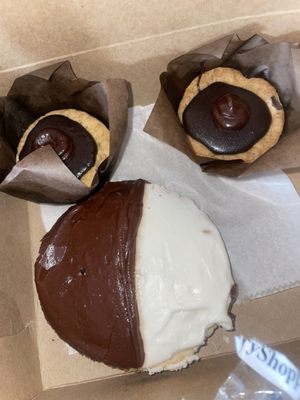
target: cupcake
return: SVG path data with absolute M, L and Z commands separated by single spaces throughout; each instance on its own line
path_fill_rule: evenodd
M 203 171 L 234 177 L 276 169 L 298 168 L 300 161 L 298 148 L 300 120 L 299 116 L 300 102 L 299 98 L 300 88 L 296 75 L 300 67 L 298 54 L 300 50 L 299 44 L 284 42 L 271 43 L 259 35 L 255 35 L 246 40 L 242 40 L 236 35 L 230 35 L 189 51 L 170 61 L 160 76 L 161 90 L 144 128 L 145 132 L 174 147 L 185 154 L 193 161 L 200 165 Z
M 8 160 L 6 164 L 0 166 L 1 179 L 0 190 L 18 197 L 39 202 L 56 203 L 74 203 L 87 196 L 97 187 L 101 187 L 110 177 L 119 159 L 126 141 L 126 133 L 128 102 L 128 94 L 127 81 L 120 79 L 111 79 L 101 82 L 85 80 L 76 76 L 69 62 L 65 62 L 59 65 L 51 66 L 42 71 L 36 71 L 16 79 L 7 95 L 3 100 L 3 109 L 0 110 L 3 128 L 0 132 L 0 140 L 7 144 L 0 148 L 1 160 Z

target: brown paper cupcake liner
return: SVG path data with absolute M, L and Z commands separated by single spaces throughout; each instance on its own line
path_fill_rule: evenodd
M 70 62 L 66 61 L 57 65 L 48 67 L 17 78 L 13 84 L 7 96 L 1 99 L 0 106 L 0 190 L 17 197 L 37 202 L 68 203 L 76 202 L 85 197 L 108 180 L 116 165 L 126 141 L 126 133 L 128 106 L 128 83 L 121 79 L 110 79 L 103 82 L 88 81 L 77 77 L 72 68 Z M 15 156 L 19 140 L 24 132 L 33 121 L 51 111 L 62 109 L 71 108 L 83 111 L 97 118 L 108 127 L 110 134 L 110 151 L 109 156 L 100 166 L 91 187 L 86 186 L 68 169 L 55 152 L 49 145 L 36 150 L 16 163 Z
M 168 63 L 167 70 L 160 75 L 161 89 L 151 114 L 144 128 L 145 132 L 170 145 L 184 153 L 190 158 L 201 166 L 204 171 L 230 176 L 238 176 L 275 169 L 286 169 L 300 166 L 300 48 L 298 44 L 284 42 L 276 43 L 270 43 L 259 35 L 255 35 L 245 41 L 239 39 L 237 35 L 230 35 L 209 44 L 190 51 Z M 261 77 L 269 81 L 277 90 L 285 111 L 285 127 L 278 143 L 253 163 L 248 164 L 240 160 L 230 161 L 222 161 L 210 158 L 199 157 L 195 155 L 189 143 L 186 132 L 180 122 L 177 115 L 178 106 L 186 88 L 195 77 L 206 71 L 220 66 L 238 69 L 248 78 Z

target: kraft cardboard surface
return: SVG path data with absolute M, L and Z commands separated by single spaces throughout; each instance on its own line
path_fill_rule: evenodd
M 29 235 L 29 224 L 27 206 L 26 202 L 1 194 L 0 197 L 0 207 L 1 211 L 0 226 L 1 231 L 0 240 L 1 261 L 0 276 L 0 337 L 15 335 L 34 319 L 33 296 L 33 283 L 31 277 L 32 266 L 30 254 L 27 250 L 31 247 Z
M 125 2 L 117 0 L 104 0 L 100 2 L 96 0 L 76 0 L 71 4 L 57 0 L 46 3 L 42 0 L 34 0 L 30 8 L 25 0 L 1 3 L 1 47 L 2 51 L 1 64 L 2 69 L 14 68 L 51 58 L 55 58 L 74 53 L 88 51 L 95 48 L 113 46 L 123 42 L 140 40 L 153 35 L 159 35 L 169 32 L 200 26 L 210 26 L 217 27 L 225 21 L 233 22 L 238 19 L 242 19 L 244 23 L 252 19 L 258 19 L 266 15 L 293 14 L 295 9 L 300 9 L 298 0 L 288 0 L 283 3 L 279 0 L 274 0 L 271 4 L 266 1 L 255 0 L 250 2 L 244 1 L 232 2 L 224 0 L 219 1 L 191 0 L 184 1 L 174 0 L 171 8 L 169 2 L 156 0 L 150 2 L 130 0 Z M 22 17 L 17 15 L 22 9 Z
M 134 0 L 123 3 L 116 0 L 112 2 L 87 2 L 78 0 L 70 5 L 59 6 L 57 1 L 53 3 L 52 9 L 48 10 L 42 0 L 34 1 L 35 7 L 30 10 L 24 6 L 25 0 L 14 2 L 2 11 L 1 36 L 0 43 L 5 50 L 1 59 L 0 82 L 0 93 L 6 93 L 15 78 L 37 68 L 59 61 L 69 59 L 78 75 L 94 81 L 100 76 L 111 78 L 121 77 L 132 83 L 135 103 L 143 105 L 154 102 L 160 86 L 158 77 L 170 60 L 186 51 L 228 34 L 238 32 L 243 39 L 260 32 L 268 38 L 273 37 L 293 41 L 299 40 L 299 25 L 300 5 L 298 0 L 288 1 L 283 4 L 278 1 L 270 3 L 266 0 L 248 2 L 244 0 L 237 2 L 222 0 L 187 2 L 173 1 L 171 9 L 166 1 L 148 4 L 142 1 L 143 6 L 137 6 Z M 23 9 L 29 13 L 21 30 L 12 25 L 15 9 Z M 104 29 L 107 25 L 111 26 L 118 25 L 119 35 L 113 40 L 115 29 Z M 132 30 L 136 30 L 137 25 L 140 30 L 139 36 L 128 36 Z M 90 20 L 94 18 L 98 22 L 93 24 L 93 29 L 89 28 Z M 77 24 L 78 14 L 83 20 L 82 24 Z M 105 44 L 105 37 L 111 37 L 109 44 Z M 78 35 L 84 39 L 78 41 Z M 85 46 L 81 47 L 83 41 Z M 248 14 L 249 9 L 253 10 Z
M 218 389 L 223 383 L 231 372 L 238 364 L 237 356 L 231 355 L 214 358 L 193 365 L 186 370 L 180 372 L 161 374 L 154 376 L 150 376 L 138 374 L 119 378 L 61 388 L 47 391 L 38 396 L 34 400 L 78 400 L 84 399 L 93 400 L 100 399 L 111 400 L 115 399 L 134 400 L 144 399 L 151 400 L 157 399 L 172 400 L 212 400 L 216 394 Z M 278 350 L 284 352 L 294 363 L 299 364 L 300 358 L 300 341 L 290 343 L 286 343 L 278 346 Z
M 38 349 L 37 350 L 36 335 L 33 325 L 29 325 L 17 334 L 0 338 L 0 368 L 1 372 L 0 377 L 0 383 L 1 387 L 0 391 L 1 399 L 31 399 L 35 394 L 43 389 L 42 384 L 39 366 Z
M 0 4 L 0 41 L 2 53 L 0 64 L 0 94 L 4 96 L 15 78 L 35 69 L 69 58 L 78 76 L 97 81 L 99 77 L 127 79 L 132 82 L 134 102 L 142 105 L 154 102 L 159 90 L 159 75 L 165 68 L 168 61 L 188 50 L 236 31 L 244 39 L 255 33 L 263 34 L 268 39 L 300 41 L 299 25 L 300 9 L 300 0 L 270 1 L 190 0 L 172 2 L 172 8 L 168 1 L 138 2 L 133 0 L 91 1 L 78 0 L 71 2 L 34 0 L 29 7 L 25 0 L 18 0 Z M 201 353 L 210 359 L 202 361 L 179 373 L 168 373 L 150 377 L 144 374 L 115 377 L 121 372 L 92 362 L 77 354 L 69 355 L 66 347 L 46 323 L 37 303 L 32 277 L 32 268 L 43 232 L 36 205 L 1 194 L 0 199 L 0 248 L 1 258 L 0 283 L 0 399 L 6 400 L 99 399 L 106 400 L 116 398 L 143 399 L 212 399 L 216 391 L 238 360 L 233 356 L 221 356 L 233 351 L 233 334 L 218 330 Z M 234 307 L 237 332 L 249 336 L 253 335 L 268 343 L 289 343 L 280 348 L 300 366 L 300 315 L 296 312 L 300 299 L 300 287 Z M 300 194 L 300 173 L 297 168 L 287 172 Z

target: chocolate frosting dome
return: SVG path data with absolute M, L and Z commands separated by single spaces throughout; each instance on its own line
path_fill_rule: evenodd
M 234 94 L 228 93 L 216 99 L 212 106 L 212 114 L 215 124 L 219 127 L 224 129 L 235 130 L 241 129 L 248 121 L 250 116 L 248 105 L 242 98 Z
M 35 265 L 35 280 L 42 308 L 48 321 L 56 331 L 58 335 L 81 353 L 95 360 L 104 362 L 109 365 L 124 368 L 139 368 L 143 363 L 144 357 L 142 340 L 139 330 L 139 320 L 136 301 L 134 272 L 136 235 L 142 212 L 142 204 L 144 189 L 144 181 L 120 182 L 106 184 L 103 190 L 84 202 L 69 209 L 58 221 L 42 241 L 40 253 Z
M 210 85 L 196 95 L 188 105 L 183 114 L 183 124 L 189 135 L 203 144 L 210 150 L 216 154 L 235 154 L 247 151 L 260 139 L 266 134 L 271 123 L 271 114 L 265 102 L 257 95 L 245 89 L 220 82 L 217 82 Z
M 38 148 L 50 144 L 57 154 L 79 180 L 94 164 L 97 152 L 97 146 L 93 138 L 87 130 L 79 123 L 62 115 L 54 115 L 47 116 L 39 121 L 36 125 L 30 132 L 22 149 L 19 158 L 21 159 Z

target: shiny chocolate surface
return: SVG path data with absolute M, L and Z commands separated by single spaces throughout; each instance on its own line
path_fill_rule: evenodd
M 192 100 L 186 108 L 183 114 L 183 124 L 186 130 L 189 135 L 203 144 L 210 150 L 216 154 L 234 154 L 247 151 L 260 139 L 265 135 L 268 130 L 271 123 L 271 115 L 267 106 L 263 100 L 254 93 L 244 89 L 223 83 L 217 82 L 200 91 Z
M 79 180 L 94 164 L 96 159 L 97 147 L 93 138 L 87 130 L 79 123 L 61 115 L 54 114 L 41 119 L 34 128 L 30 132 L 22 149 L 19 156 L 20 160 L 33 151 L 43 146 L 50 145 L 66 165 Z
M 212 106 L 212 113 L 213 119 L 217 127 L 224 129 L 233 130 L 237 130 L 243 128 L 248 121 L 250 116 L 250 113 L 248 105 L 242 98 L 234 94 L 226 93 L 226 94 L 216 99 Z
M 62 160 L 62 161 L 67 162 L 72 157 L 74 149 L 73 144 L 71 138 L 62 131 L 58 129 L 52 128 L 47 128 L 39 131 L 35 136 L 32 142 L 32 147 L 34 151 L 39 148 L 50 144 L 57 154 Z
M 94 360 L 102 361 L 109 365 L 121 368 L 137 368 L 142 366 L 144 361 L 143 343 L 139 329 L 139 319 L 136 299 L 135 282 L 135 257 L 136 235 L 142 214 L 144 181 L 107 183 L 101 191 L 79 205 L 75 205 L 65 213 L 43 239 L 35 266 L 35 281 L 41 305 L 47 320 L 56 331 L 58 335 L 81 353 Z

